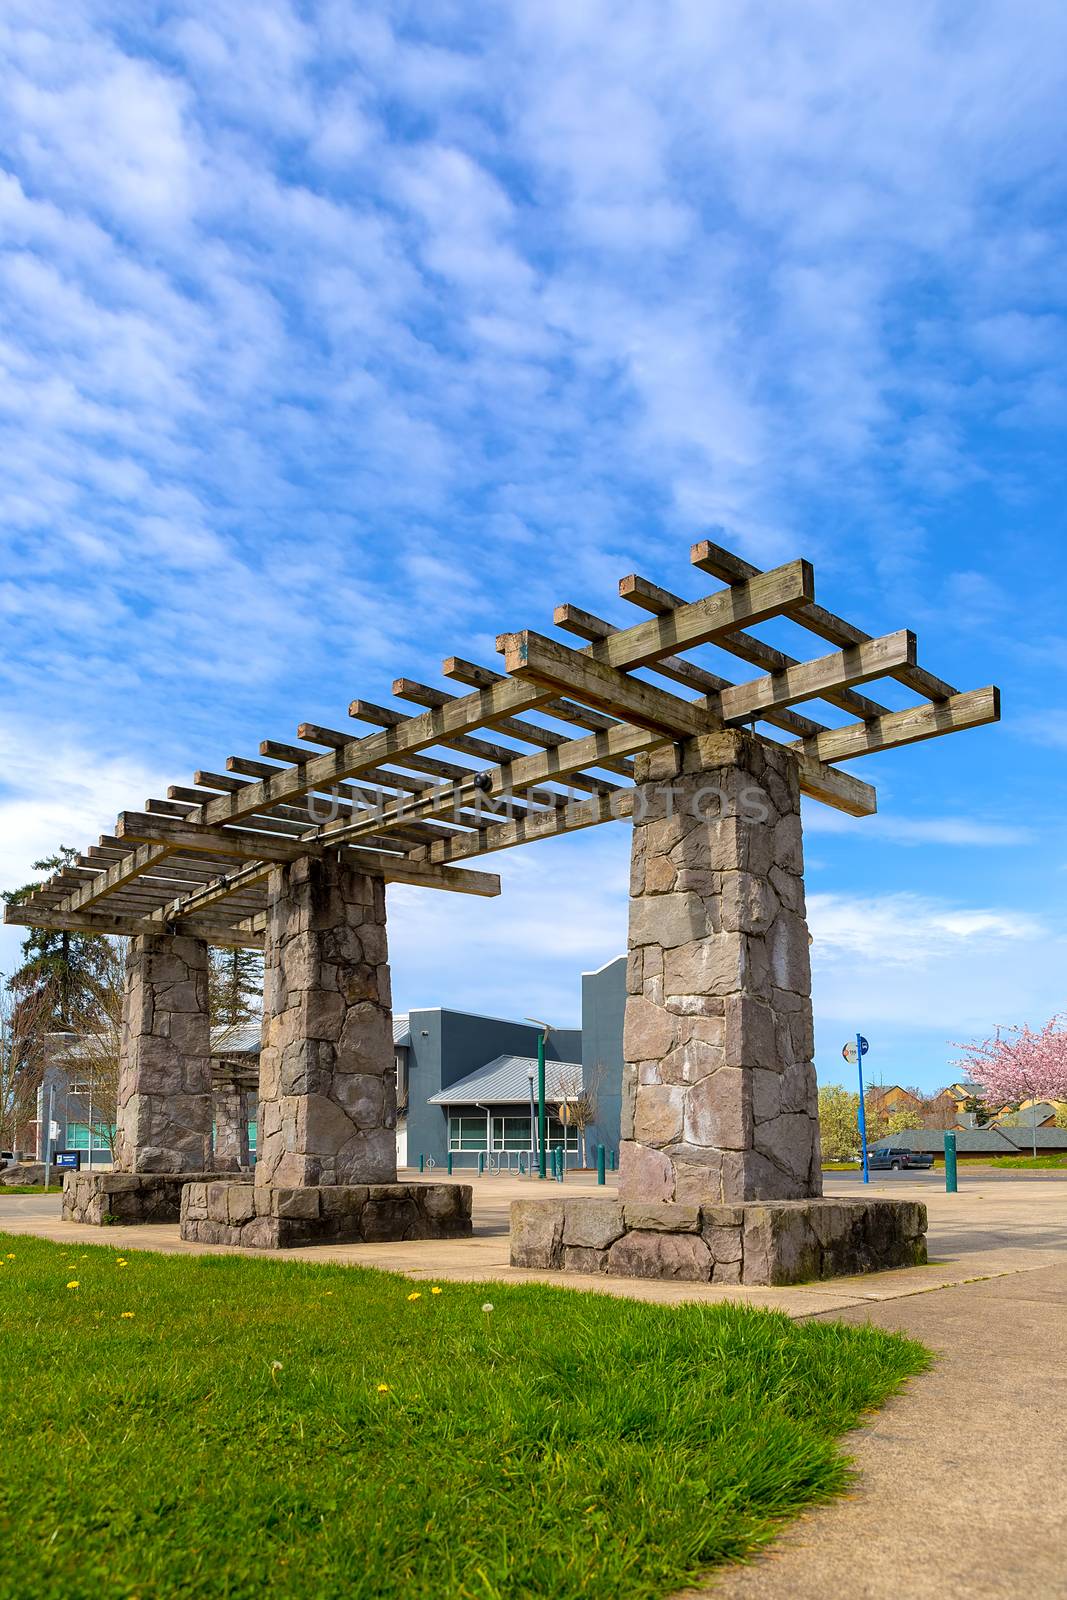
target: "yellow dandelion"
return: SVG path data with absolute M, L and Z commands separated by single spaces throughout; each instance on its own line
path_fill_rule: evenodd
M 70 1280 L 66 1286 L 68 1290 L 76 1290 L 81 1286 L 77 1280 Z
M 116 1261 L 116 1265 L 119 1267 L 126 1267 L 128 1264 L 127 1260 L 121 1258 Z
M 411 1302 L 416 1301 L 422 1297 L 419 1291 L 411 1292 L 407 1297 L 408 1301 Z
M 377 1393 L 382 1394 L 390 1392 L 390 1386 L 384 1383 L 379 1383 L 377 1386 Z
M 436 1297 L 442 1293 L 442 1289 L 438 1286 L 434 1285 L 431 1289 L 431 1294 Z
M 11 1260 L 16 1258 L 14 1252 L 8 1252 L 6 1259 Z
M 135 1313 L 131 1311 L 125 1311 L 120 1314 L 121 1319 L 132 1319 L 135 1315 Z

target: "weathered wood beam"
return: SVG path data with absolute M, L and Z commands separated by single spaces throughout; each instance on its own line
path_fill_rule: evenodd
M 635 791 L 622 789 L 611 795 L 578 801 L 564 812 L 517 819 L 494 830 L 481 846 L 477 840 L 461 837 L 429 846 L 428 859 L 432 862 L 450 862 L 517 846 L 526 843 L 628 817 L 632 814 Z
M 798 664 L 796 659 L 745 631 L 722 635 L 716 642 L 717 647 L 771 673 L 779 673 Z M 619 582 L 620 597 L 657 615 L 663 615 L 685 601 L 681 597 L 635 574 L 630 574 Z M 847 688 L 829 692 L 821 697 L 856 717 L 869 718 L 884 714 L 888 708 Z M 794 713 L 772 714 L 763 719 L 799 737 L 812 737 L 822 731 L 825 725 Z M 727 686 L 724 680 L 706 687 L 722 689 Z M 690 663 L 683 661 L 681 666 L 689 668 Z M 695 669 L 703 675 L 704 669 Z
M 567 735 L 520 718 L 499 718 L 495 725 L 500 731 L 540 748 L 553 749 L 567 742 Z M 453 694 L 407 678 L 394 680 L 391 691 L 397 698 L 410 700 L 425 707 L 437 708 L 458 697 Z M 620 786 L 605 779 L 588 774 L 576 773 L 569 780 L 571 787 L 597 794 L 611 793 Z
M 535 633 L 526 631 L 502 637 L 497 646 L 503 648 L 507 672 L 514 678 L 544 684 L 591 703 L 641 728 L 682 739 L 713 730 L 720 725 L 717 715 L 702 704 L 684 700 L 608 666 L 584 652 L 575 651 Z
M 792 611 L 793 619 L 837 646 L 855 645 L 868 642 L 870 635 L 815 603 L 813 597 Z M 694 544 L 691 549 L 692 564 L 730 584 L 751 582 L 761 569 L 706 539 Z M 892 676 L 920 695 L 936 701 L 948 699 L 958 693 L 952 686 L 919 666 L 908 666 L 897 670 Z
M 560 721 L 587 731 L 606 731 L 617 719 L 595 709 L 578 705 L 568 699 L 554 699 L 542 703 L 542 711 Z M 507 680 L 506 675 L 458 657 L 448 657 L 442 664 L 443 676 L 472 688 L 482 689 Z M 633 762 L 625 757 L 602 762 L 604 769 L 616 772 L 632 781 L 633 775 Z
M 809 699 L 822 697 L 841 688 L 891 674 L 899 667 L 914 663 L 916 656 L 916 637 L 907 629 L 837 651 L 817 659 L 797 664 L 723 691 L 718 698 L 720 714 L 727 723 L 742 723 L 773 709 Z
M 314 846 L 295 839 L 291 840 L 245 830 L 196 826 L 143 813 L 125 812 L 119 815 L 115 832 L 119 839 L 164 845 L 172 851 L 201 851 L 208 848 L 220 855 L 248 861 L 294 861 L 314 852 Z
M 993 685 L 952 695 L 947 700 L 924 704 L 889 714 L 872 722 L 854 723 L 838 729 L 828 730 L 811 741 L 802 741 L 793 747 L 824 763 L 855 759 L 862 756 L 998 721 L 1000 716 L 1000 691 Z
M 235 795 L 221 795 L 206 806 L 204 821 L 213 826 L 233 822 L 315 788 L 323 788 L 414 751 L 449 743 L 451 737 L 488 724 L 497 717 L 528 710 L 553 697 L 549 691 L 511 680 L 454 700 L 439 710 L 429 711 L 334 750 Z M 684 639 L 679 637 L 672 619 L 654 619 L 591 649 L 616 648 L 606 664 L 625 669 L 692 643 L 712 640 L 715 635 L 786 611 L 814 594 L 810 565 L 796 561 L 752 580 L 751 584 L 730 587 L 686 609 L 679 625 Z M 605 755 L 631 752 L 604 750 Z M 582 765 L 596 765 L 595 757 Z
M 51 928 L 60 931 L 127 937 L 160 931 L 140 913 L 124 914 L 84 911 L 77 914 L 43 910 L 32 913 L 25 907 L 7 906 L 5 910 L 4 922 L 11 925 Z M 227 947 L 262 949 L 264 944 L 263 934 L 222 919 L 198 918 L 179 919 L 172 930 L 204 939 L 211 944 Z M 17 915 L 21 911 L 27 915 Z

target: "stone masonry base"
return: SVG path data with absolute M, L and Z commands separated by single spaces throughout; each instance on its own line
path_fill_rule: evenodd
M 233 1174 L 196 1172 L 176 1173 L 123 1173 L 109 1171 L 90 1173 L 66 1173 L 63 1182 L 62 1216 L 65 1221 L 94 1225 L 123 1224 L 174 1223 L 179 1221 L 183 1187 L 193 1180 L 202 1183 L 217 1176 L 233 1178 Z
M 922 1204 L 897 1200 L 835 1199 L 698 1204 L 577 1197 L 515 1201 L 511 1208 L 511 1266 L 722 1284 L 780 1285 L 926 1263 L 927 1212 Z
M 342 1185 L 287 1188 L 231 1180 L 188 1183 L 181 1195 L 181 1238 L 190 1241 L 261 1248 L 286 1248 L 320 1243 L 367 1242 L 470 1237 L 473 1187 L 453 1184 L 418 1184 Z

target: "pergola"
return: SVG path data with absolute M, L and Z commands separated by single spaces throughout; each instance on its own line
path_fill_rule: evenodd
M 468 690 L 453 692 L 402 677 L 391 686 L 396 699 L 425 708 L 416 713 L 355 698 L 347 715 L 378 730 L 368 735 L 301 722 L 295 744 L 265 738 L 256 757 L 229 756 L 224 773 L 198 769 L 192 781 L 119 816 L 113 832 L 5 914 L 7 923 L 119 935 L 185 932 L 219 944 L 263 948 L 267 899 L 264 883 L 274 865 L 340 848 L 346 860 L 387 880 L 480 895 L 499 894 L 499 879 L 459 865 L 492 852 L 628 816 L 633 808 L 634 758 L 661 744 L 724 728 L 755 728 L 795 756 L 801 792 L 858 817 L 876 811 L 875 790 L 842 770 L 840 762 L 998 720 L 1000 699 L 994 686 L 961 693 L 917 663 L 915 635 L 906 629 L 876 638 L 815 603 L 813 568 L 799 559 L 767 573 L 706 540 L 692 546 L 691 563 L 726 585 L 691 603 L 635 573 L 620 580 L 619 596 L 652 615 L 626 629 L 568 603 L 555 609 L 556 627 L 588 642 L 581 648 L 529 631 L 499 636 L 504 673 L 454 656 L 443 662 L 442 676 Z M 759 639 L 750 628 L 778 615 L 788 617 L 834 648 L 811 659 L 797 660 Z M 692 660 L 689 652 L 710 642 L 758 670 L 755 675 L 733 683 Z M 916 695 L 915 705 L 894 712 L 856 688 L 881 677 L 894 679 Z M 817 698 L 847 713 L 850 720 L 833 728 L 794 709 Z
M 815 602 L 813 568 L 801 559 L 766 572 L 705 540 L 692 547 L 691 563 L 716 584 L 693 602 L 633 573 L 619 583 L 619 595 L 646 615 L 623 628 L 569 603 L 556 608 L 557 639 L 529 631 L 500 635 L 503 671 L 451 656 L 442 667 L 451 690 L 400 677 L 393 685 L 396 708 L 354 699 L 347 713 L 371 733 L 300 723 L 295 744 L 264 739 L 255 758 L 239 755 L 119 817 L 113 831 L 5 915 L 8 922 L 130 937 L 119 1109 L 119 1175 L 70 1180 L 66 1214 L 97 1221 L 115 1213 L 117 1193 L 151 1192 L 151 1215 L 180 1207 L 184 1237 L 258 1245 L 469 1232 L 470 1189 L 397 1183 L 385 885 L 392 881 L 492 897 L 500 879 L 468 864 L 495 851 L 628 817 L 633 829 L 620 1197 L 594 1226 L 586 1209 L 524 1202 L 513 1218 L 513 1260 L 520 1265 L 764 1282 L 920 1258 L 926 1222 L 921 1207 L 826 1208 L 821 1191 L 799 800 L 802 793 L 858 817 L 876 811 L 875 790 L 841 767 L 855 758 L 998 720 L 997 689 L 960 691 L 918 664 L 910 630 L 873 637 Z M 206 944 L 264 948 L 265 985 L 256 1181 L 208 1182 L 212 1150 L 207 1059 Z M 795 658 L 752 630 L 783 617 L 830 648 Z M 733 682 L 693 656 L 708 644 L 746 664 L 751 674 Z M 914 702 L 896 710 L 858 691 L 875 679 L 895 680 Z M 832 709 L 833 727 L 798 709 L 815 700 Z

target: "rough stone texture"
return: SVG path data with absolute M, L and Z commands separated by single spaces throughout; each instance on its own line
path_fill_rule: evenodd
M 9 1163 L 0 1172 L 0 1186 L 44 1186 L 45 1168 L 43 1162 L 30 1161 Z M 53 1164 L 51 1181 L 54 1183 L 57 1170 Z
M 396 1178 L 395 1075 L 383 880 L 332 860 L 303 859 L 272 871 L 265 962 L 264 1025 L 260 1067 L 256 1185 L 284 1190 L 308 1186 L 394 1183 Z
M 916 1202 L 876 1199 L 768 1201 L 731 1204 L 653 1203 L 584 1198 L 514 1201 L 511 1210 L 511 1265 L 520 1267 L 728 1284 L 779 1285 L 921 1264 L 926 1261 L 926 1207 Z
M 213 1091 L 214 1115 L 214 1151 L 212 1165 L 216 1171 L 239 1171 L 250 1166 L 250 1158 L 248 1136 L 248 1119 L 245 1094 L 236 1083 L 226 1083 L 215 1087 Z
M 181 1194 L 181 1238 L 191 1241 L 272 1249 L 323 1243 L 459 1238 L 471 1236 L 472 1187 L 465 1184 L 409 1184 L 273 1187 L 233 1180 L 187 1183 Z
M 634 1203 L 807 1199 L 821 1194 L 821 1178 L 798 785 L 795 760 L 788 752 L 739 730 L 726 730 L 638 757 L 633 836 L 619 1192 Z
M 186 1174 L 111 1172 L 65 1173 L 63 1182 L 62 1217 L 66 1221 L 102 1226 L 119 1223 L 126 1224 L 173 1223 L 179 1221 L 182 1193 L 189 1182 L 198 1181 L 201 1185 L 219 1175 L 202 1172 Z
M 203 941 L 185 936 L 155 935 L 130 938 L 127 950 L 120 1053 L 115 1170 L 128 1173 L 165 1173 L 202 1172 L 211 1166 L 212 1114 L 207 946 Z

